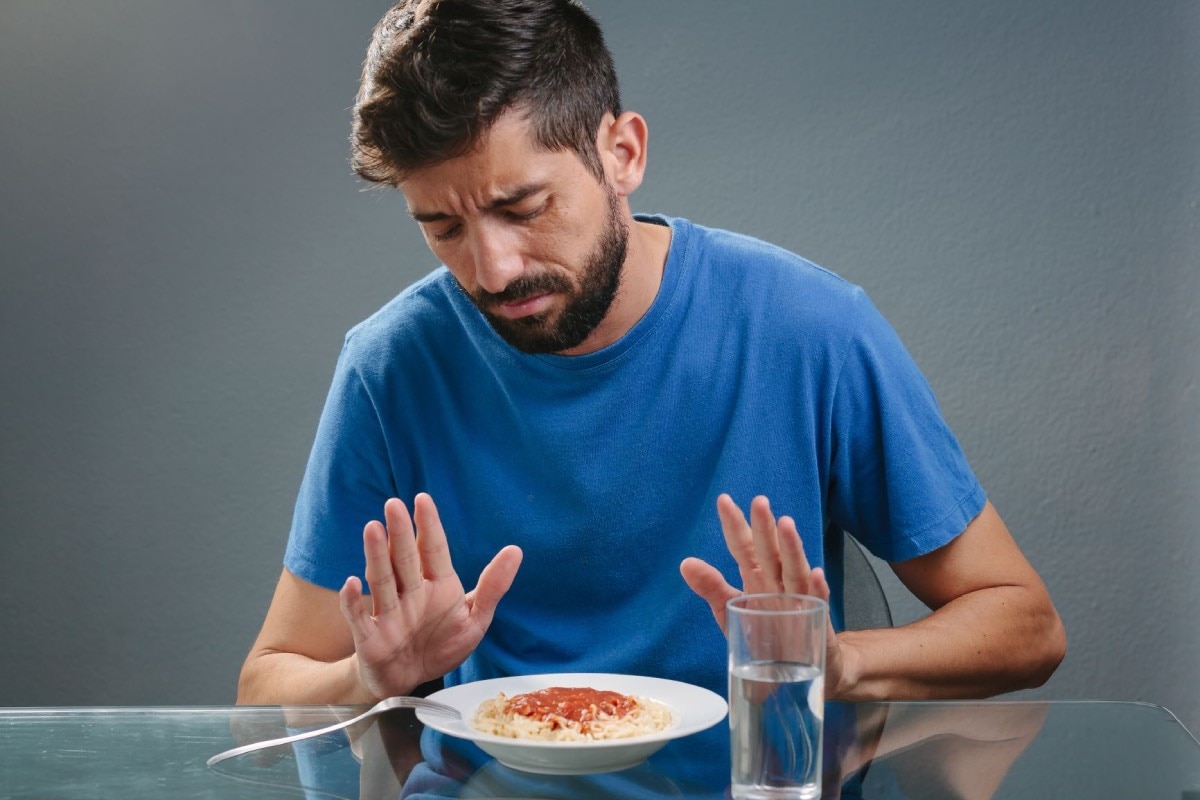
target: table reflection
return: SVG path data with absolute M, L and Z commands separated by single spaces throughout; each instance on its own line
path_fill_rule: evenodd
M 185 708 L 102 708 L 0 709 L 0 796 L 7 800 L 71 800 L 169 798 L 173 800 L 335 798 L 393 800 L 400 798 L 726 798 L 730 781 L 727 725 L 670 743 L 637 768 L 602 775 L 563 777 L 530 775 L 502 767 L 471 744 L 425 731 L 411 711 L 396 710 L 370 723 L 303 742 L 239 756 L 208 768 L 208 758 L 232 747 L 320 727 L 356 715 L 358 708 L 193 707 Z M 1167 710 L 1148 704 L 1125 702 L 1025 702 L 989 701 L 844 705 L 828 703 L 824 745 L 824 798 L 1075 798 L 1126 798 L 1176 800 L 1200 795 L 1200 744 Z
M 421 727 L 410 710 L 396 710 L 356 728 L 300 743 L 244 756 L 214 767 L 233 778 L 247 781 L 279 759 L 294 754 L 297 780 L 310 797 L 390 799 L 521 797 L 530 798 L 721 798 L 728 797 L 728 726 L 724 722 L 705 732 L 672 742 L 637 767 L 615 773 L 575 776 L 537 775 L 513 770 L 491 759 L 474 745 Z M 1014 763 L 1042 729 L 1049 707 L 1044 703 L 911 704 L 828 704 L 826 710 L 824 753 L 824 798 L 992 798 Z M 261 724 L 234 726 L 235 736 L 241 744 L 325 725 L 351 714 L 351 710 L 285 709 L 286 730 L 266 730 Z
M 1049 708 L 1046 703 L 968 704 L 833 705 L 829 719 L 833 721 L 832 737 L 826 736 L 824 798 L 868 797 L 873 798 L 961 798 L 965 800 L 986 800 L 993 797 L 1012 766 L 1042 729 Z

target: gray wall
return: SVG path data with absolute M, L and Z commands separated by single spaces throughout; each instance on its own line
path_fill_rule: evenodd
M 1070 630 L 1070 656 L 1040 697 L 1138 699 L 1167 705 L 1199 731 L 1200 475 L 1200 225 L 1200 2 L 783 2 L 593 0 L 622 70 L 627 105 L 648 115 L 652 133 L 650 174 L 634 205 L 757 234 L 805 254 L 866 287 L 900 332 L 931 381 L 992 499 L 1051 588 Z M 278 573 L 293 500 L 343 331 L 432 266 L 398 196 L 363 192 L 346 168 L 347 117 L 368 32 L 385 2 L 2 1 L 0 23 L 0 326 L 0 705 L 221 703 L 232 699 L 237 668 L 257 629 Z M 893 585 L 902 618 L 915 612 Z

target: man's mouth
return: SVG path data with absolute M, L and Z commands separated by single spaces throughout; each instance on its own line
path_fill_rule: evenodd
M 553 292 L 543 292 L 512 300 L 492 303 L 491 311 L 498 316 L 508 319 L 519 319 L 542 313 L 548 309 L 553 299 Z

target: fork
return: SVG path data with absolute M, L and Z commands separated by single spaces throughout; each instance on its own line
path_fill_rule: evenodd
M 349 727 L 357 723 L 368 720 L 393 709 L 402 708 L 422 709 L 461 720 L 462 716 L 459 710 L 447 704 L 426 698 L 406 696 L 396 696 L 382 700 L 358 716 L 325 727 L 283 737 L 256 742 L 227 750 L 210 757 L 206 763 L 209 767 L 231 758 L 252 752 L 317 737 Z

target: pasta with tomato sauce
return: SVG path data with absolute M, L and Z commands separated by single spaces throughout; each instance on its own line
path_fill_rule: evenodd
M 589 741 L 631 738 L 664 730 L 674 723 L 674 718 L 667 706 L 647 698 L 591 688 L 553 687 L 508 697 L 503 693 L 480 704 L 471 723 L 480 732 L 508 738 L 549 741 Z

